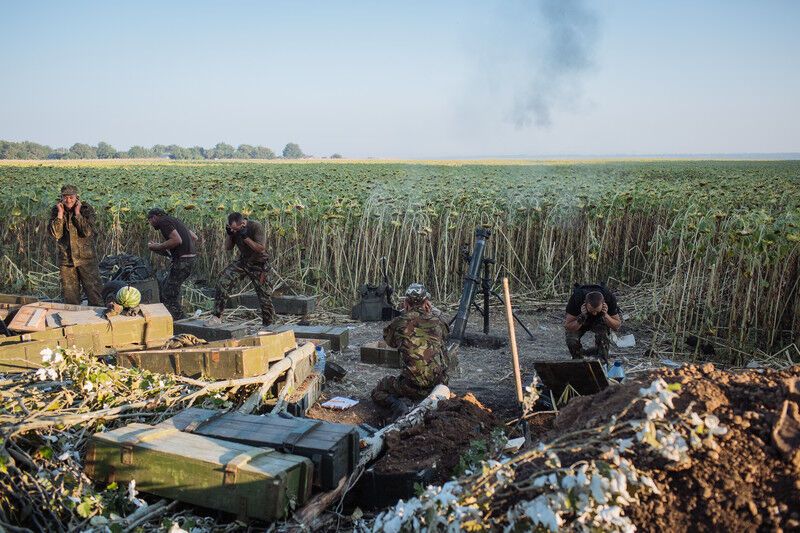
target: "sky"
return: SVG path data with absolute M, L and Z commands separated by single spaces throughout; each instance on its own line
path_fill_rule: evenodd
M 800 152 L 800 1 L 569 0 L 317 1 L 292 0 L 278 1 L 61 2 L 0 0 L 0 140 L 31 140 L 56 147 L 104 141 L 119 149 L 164 144 L 212 146 L 217 143 L 265 145 L 279 153 L 287 142 L 297 142 L 307 154 L 325 156 L 337 152 L 349 157 L 448 158 L 574 155 L 768 153 Z

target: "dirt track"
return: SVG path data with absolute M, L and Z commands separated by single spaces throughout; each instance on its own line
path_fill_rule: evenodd
M 495 350 L 462 346 L 459 352 L 461 376 L 451 377 L 449 385 L 452 391 L 460 395 L 472 392 L 481 403 L 492 410 L 502 419 L 510 419 L 516 416 L 516 404 L 510 351 L 508 347 Z M 348 374 L 343 381 L 328 384 L 324 393 L 326 397 L 341 395 L 361 400 L 363 404 L 354 413 L 333 415 L 319 408 L 314 409 L 314 416 L 350 423 L 368 422 L 374 425 L 379 420 L 370 413 L 374 408 L 369 398 L 370 391 L 382 376 L 398 374 L 399 370 L 385 368 L 360 362 L 360 345 L 382 339 L 382 332 L 385 322 L 351 324 L 349 348 L 340 353 L 334 353 L 330 359 L 348 369 Z M 563 335 L 563 309 L 554 306 L 543 311 L 525 315 L 521 317 L 534 335 L 533 340 L 517 325 L 516 332 L 524 384 L 531 382 L 534 361 L 552 361 L 569 358 Z M 649 337 L 630 324 L 624 324 L 622 333 L 635 332 L 638 346 L 621 350 L 612 344 L 611 356 L 619 356 L 627 367 L 640 359 L 649 342 Z M 491 333 L 507 339 L 507 328 L 501 308 L 492 308 Z M 467 331 L 482 332 L 482 317 L 473 314 Z M 592 336 L 586 334 L 583 341 L 590 342 Z M 453 312 L 445 312 L 446 317 L 452 316 Z

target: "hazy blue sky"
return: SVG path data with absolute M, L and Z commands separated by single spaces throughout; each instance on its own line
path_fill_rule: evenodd
M 56 146 L 104 140 L 123 150 L 134 144 L 212 145 L 217 142 L 261 144 L 279 151 L 289 141 L 298 142 L 308 154 L 326 155 L 339 151 L 347 156 L 440 157 L 509 155 L 776 152 L 800 151 L 800 1 L 578 1 L 574 0 L 469 2 L 463 0 L 383 2 L 331 1 L 44 2 L 0 0 L 0 139 L 36 141 Z

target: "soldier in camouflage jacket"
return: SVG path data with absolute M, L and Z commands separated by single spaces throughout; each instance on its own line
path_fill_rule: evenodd
M 384 338 L 387 344 L 399 350 L 404 369 L 398 377 L 390 376 L 382 379 L 371 393 L 372 399 L 379 405 L 392 409 L 397 416 L 408 408 L 401 403 L 400 398 L 419 400 L 427 396 L 436 385 L 447 382 L 447 368 L 444 352 L 444 343 L 449 333 L 447 324 L 433 313 L 428 293 L 421 284 L 412 284 L 406 292 L 404 313 L 387 326 L 384 331 Z
M 86 294 L 89 305 L 103 306 L 101 295 L 102 286 L 94 247 L 95 229 L 95 213 L 93 207 L 80 201 L 77 188 L 71 185 L 63 185 L 60 198 L 52 209 L 48 229 L 51 236 L 56 240 L 61 283 L 64 302 L 70 304 L 81 304 L 81 287 Z

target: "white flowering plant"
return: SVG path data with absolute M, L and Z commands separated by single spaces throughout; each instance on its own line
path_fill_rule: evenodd
M 102 431 L 132 422 L 155 422 L 186 403 L 188 399 L 201 402 L 208 398 L 208 394 L 198 395 L 199 386 L 177 378 L 114 365 L 81 349 L 46 348 L 40 351 L 41 368 L 0 381 L 0 505 L 10 518 L 24 516 L 34 530 L 53 530 L 52 524 L 60 524 L 64 530 L 92 528 L 97 531 L 119 528 L 119 518 L 145 505 L 134 484 L 96 486 L 84 475 L 81 452 L 86 449 L 86 440 L 96 431 Z
M 574 530 L 581 531 L 616 531 L 631 533 L 637 529 L 625 511 L 645 494 L 660 494 L 660 489 L 651 477 L 637 468 L 633 460 L 640 453 L 654 453 L 669 462 L 687 464 L 691 461 L 690 450 L 700 446 L 718 447 L 714 438 L 725 434 L 727 430 L 712 413 L 701 415 L 692 411 L 692 404 L 683 412 L 676 411 L 674 403 L 682 388 L 657 377 L 648 387 L 639 389 L 639 398 L 605 425 L 574 431 L 501 462 L 485 461 L 481 473 L 451 481 L 440 487 L 429 487 L 419 496 L 378 515 L 372 525 L 372 531 L 410 532 L 415 531 L 484 531 L 501 529 L 505 532 Z M 626 416 L 635 405 L 641 405 L 643 417 L 627 421 Z M 561 465 L 564 457 L 582 457 L 567 465 Z M 519 471 L 525 471 L 524 477 L 516 476 Z
M 108 408 L 128 401 L 132 394 L 150 396 L 156 396 L 165 390 L 175 385 L 174 380 L 168 377 L 134 369 L 127 369 L 108 364 L 81 349 L 66 349 L 58 347 L 54 349 L 46 348 L 40 352 L 42 367 L 34 372 L 35 379 L 46 382 L 53 382 L 52 387 L 80 391 L 88 408 Z
M 540 383 L 538 376 L 534 373 L 531 383 L 524 388 L 522 405 L 523 413 L 526 414 L 533 412 L 534 408 L 540 397 L 540 395 L 538 387 Z

